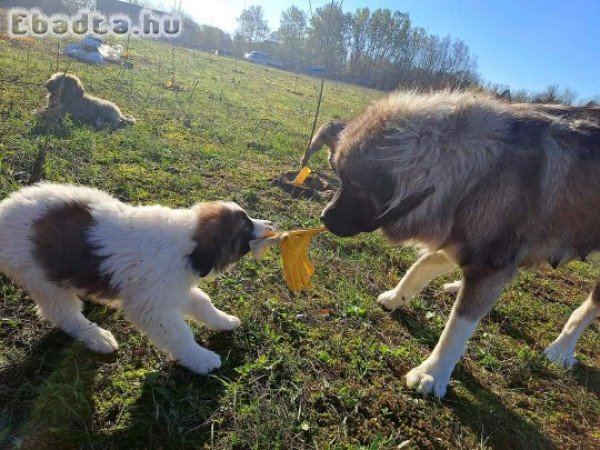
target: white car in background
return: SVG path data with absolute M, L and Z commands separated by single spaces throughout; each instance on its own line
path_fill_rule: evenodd
M 271 66 L 281 68 L 284 66 L 282 62 L 272 59 L 271 59 L 269 54 L 264 52 L 256 51 L 252 51 L 245 54 L 244 57 L 247 60 L 259 64 Z

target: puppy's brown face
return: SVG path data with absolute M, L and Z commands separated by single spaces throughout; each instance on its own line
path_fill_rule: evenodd
M 233 202 L 211 202 L 198 204 L 195 208 L 197 215 L 197 222 L 191 238 L 196 242 L 196 247 L 189 257 L 193 269 L 200 277 L 204 277 L 211 273 L 219 273 L 232 264 L 236 262 L 250 250 L 250 241 L 264 237 L 267 232 L 274 229 L 271 222 L 250 218 L 245 211 Z
M 46 82 L 45 86 L 51 94 L 59 94 L 61 99 L 68 99 L 79 98 L 83 96 L 84 92 L 83 86 L 77 77 L 69 74 L 60 73 L 56 73 Z

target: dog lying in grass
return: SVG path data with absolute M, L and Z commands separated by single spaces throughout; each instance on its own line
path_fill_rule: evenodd
M 249 241 L 265 236 L 272 228 L 270 222 L 252 219 L 237 204 L 230 202 L 198 203 L 190 209 L 172 209 L 158 205 L 134 206 L 123 203 L 104 192 L 88 187 L 44 183 L 17 191 L 0 203 L 0 270 L 25 289 L 37 304 L 39 316 L 49 320 L 73 338 L 83 342 L 90 350 L 108 354 L 119 347 L 111 333 L 86 319 L 82 313 L 81 296 L 123 310 L 126 318 L 147 334 L 156 345 L 169 352 L 185 367 L 196 373 L 205 374 L 219 367 L 221 363 L 219 356 L 197 344 L 184 316 L 206 324 L 209 328 L 220 331 L 233 330 L 240 325 L 239 319 L 214 307 L 207 294 L 197 287 L 200 278 L 221 272 L 237 261 L 250 250 Z
M 114 129 L 136 123 L 134 118 L 123 115 L 118 106 L 112 102 L 86 94 L 82 83 L 75 75 L 62 73 L 54 73 L 45 85 L 48 91 L 48 105 L 37 112 L 40 117 L 57 120 L 61 120 L 68 115 L 76 122 L 92 126 L 97 129 L 106 127 Z

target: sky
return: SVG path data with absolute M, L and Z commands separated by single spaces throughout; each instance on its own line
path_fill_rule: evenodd
M 486 81 L 509 86 L 513 90 L 522 89 L 540 91 L 550 84 L 556 84 L 563 88 L 568 87 L 576 91 L 581 99 L 588 99 L 600 95 L 600 0 L 345 0 L 342 7 L 347 11 L 355 11 L 358 7 L 387 8 L 409 13 L 413 25 L 422 27 L 432 34 L 461 38 L 478 58 L 479 71 Z M 182 6 L 199 22 L 217 26 L 230 33 L 234 32 L 237 27 L 236 19 L 243 8 L 256 4 L 262 6 L 271 30 L 278 29 L 281 12 L 293 4 L 308 12 L 310 0 L 216 0 L 209 2 L 194 0 L 182 0 Z M 313 9 L 328 4 L 328 0 L 312 0 Z

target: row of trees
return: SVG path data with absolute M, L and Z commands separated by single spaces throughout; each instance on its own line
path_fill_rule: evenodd
M 238 57 L 251 50 L 262 50 L 271 53 L 272 57 L 283 61 L 288 69 L 298 71 L 311 67 L 323 67 L 328 77 L 383 90 L 402 88 L 431 89 L 479 86 L 499 94 L 507 90 L 505 85 L 484 84 L 478 73 L 476 59 L 462 40 L 434 35 L 412 24 L 409 14 L 385 9 L 360 8 L 350 13 L 344 12 L 341 3 L 329 3 L 308 13 L 294 5 L 282 12 L 278 30 L 270 31 L 261 6 L 253 5 L 243 10 L 238 18 L 238 27 L 233 36 L 214 26 L 197 24 L 181 7 L 181 0 L 175 0 L 173 10 L 184 17 L 183 32 L 176 44 L 207 50 L 226 50 Z M 510 96 L 513 101 L 575 104 L 578 97 L 575 91 L 551 85 L 541 92 L 532 92 L 524 90 L 513 91 Z M 82 7 L 94 9 L 96 0 L 3 0 L 8 6 L 41 7 L 49 13 L 74 11 Z M 160 10 L 168 9 L 164 1 L 158 0 L 126 0 L 130 3 Z M 590 100 L 588 104 L 600 104 L 599 96 Z
M 334 2 L 316 9 L 311 16 L 295 5 L 282 12 L 279 29 L 270 32 L 261 6 L 251 6 L 243 11 L 238 19 L 239 27 L 234 36 L 232 46 L 236 49 L 260 49 L 262 43 L 273 49 L 274 55 L 293 70 L 300 70 L 308 66 L 323 66 L 328 76 L 375 88 L 387 90 L 403 87 L 431 88 L 454 87 L 465 87 L 479 82 L 476 60 L 463 41 L 429 34 L 424 29 L 413 26 L 408 14 L 387 9 L 372 10 L 363 7 L 352 13 L 345 13 L 339 3 Z
M 600 95 L 587 100 L 581 101 L 577 92 L 569 88 L 561 88 L 555 84 L 548 85 L 544 90 L 537 92 L 522 89 L 511 92 L 506 86 L 495 84 L 488 84 L 484 87 L 489 90 L 510 99 L 513 102 L 548 103 L 546 104 L 558 103 L 568 105 L 582 104 L 589 106 L 596 106 L 600 105 Z

